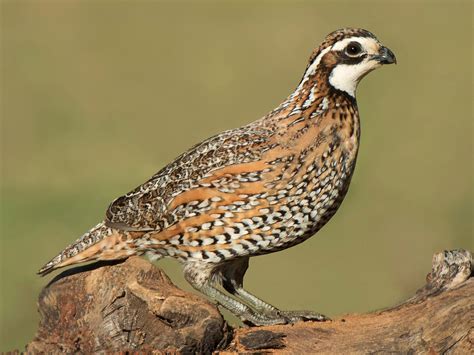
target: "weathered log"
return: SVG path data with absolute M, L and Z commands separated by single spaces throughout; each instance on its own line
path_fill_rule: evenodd
M 208 353 L 225 345 L 230 333 L 230 329 L 215 306 L 199 296 L 183 291 L 174 286 L 164 272 L 143 259 L 135 257 L 119 264 L 103 263 L 90 265 L 66 271 L 54 279 L 41 293 L 39 298 L 40 324 L 36 337 L 26 348 L 27 352 L 36 352 L 52 353 L 62 352 L 71 353 L 75 352 L 88 353 L 94 352 L 138 350 L 143 351 L 164 350 L 171 352 L 194 353 Z
M 95 264 L 66 271 L 54 279 L 40 294 L 39 305 L 41 316 L 40 326 L 35 338 L 27 347 L 26 351 L 35 352 L 147 351 L 190 353 L 233 352 L 258 353 L 264 352 L 307 353 L 451 353 L 465 354 L 474 352 L 474 284 L 472 254 L 466 251 L 457 250 L 435 254 L 433 258 L 433 267 L 426 284 L 411 298 L 399 305 L 379 311 L 362 315 L 352 314 L 327 322 L 309 322 L 287 325 L 231 329 L 225 322 L 215 306 L 199 296 L 179 290 L 160 269 L 140 258 L 131 258 L 124 262 L 116 264 L 108 263 Z
M 466 251 L 456 250 L 436 254 L 433 258 L 433 269 L 427 277 L 427 284 L 418 290 L 414 296 L 402 304 L 383 310 L 361 315 L 353 314 L 338 318 L 330 322 L 316 323 L 299 323 L 292 326 L 276 326 L 236 330 L 233 342 L 228 351 L 246 352 L 271 348 L 290 353 L 331 353 L 335 354 L 358 353 L 404 353 L 425 353 L 436 354 L 441 353 L 474 354 L 474 279 L 472 275 L 472 254 Z M 279 340 L 278 347 L 273 346 Z

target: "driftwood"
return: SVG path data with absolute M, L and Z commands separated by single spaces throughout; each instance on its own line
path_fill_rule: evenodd
M 25 348 L 29 352 L 55 352 L 140 351 L 166 353 L 260 353 L 264 352 L 311 353 L 448 353 L 464 354 L 474 353 L 474 279 L 472 275 L 472 256 L 468 251 L 457 250 L 435 254 L 433 258 L 433 267 L 426 284 L 411 298 L 400 305 L 372 313 L 347 315 L 328 322 L 308 322 L 291 325 L 231 329 L 225 322 L 215 306 L 201 297 L 178 289 L 160 269 L 140 258 L 131 258 L 120 264 L 95 264 L 66 271 L 54 279 L 40 294 L 39 303 L 41 322 L 35 339 Z

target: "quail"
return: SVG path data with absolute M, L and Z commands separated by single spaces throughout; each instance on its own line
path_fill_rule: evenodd
M 368 30 L 353 28 L 343 28 L 330 33 L 311 55 L 302 79 L 292 94 L 266 116 L 245 126 L 218 134 L 192 147 L 135 189 L 112 202 L 106 212 L 105 218 L 40 269 L 38 273 L 44 275 L 57 268 L 89 261 L 122 259 L 135 255 L 145 255 L 153 259 L 172 257 L 182 262 L 185 278 L 192 286 L 249 324 L 258 325 L 282 324 L 310 320 L 326 320 L 322 314 L 306 311 L 282 311 L 251 294 L 243 288 L 243 279 L 249 263 L 249 257 L 280 251 L 303 242 L 320 230 L 336 212 L 347 192 L 357 158 L 360 134 L 359 116 L 355 94 L 358 83 L 369 72 L 385 64 L 396 63 L 395 55 Z

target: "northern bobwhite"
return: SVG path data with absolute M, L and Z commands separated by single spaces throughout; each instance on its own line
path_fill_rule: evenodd
M 107 211 L 105 219 L 64 250 L 39 270 L 39 274 L 44 275 L 57 268 L 88 261 L 119 259 L 145 254 L 155 259 L 167 256 L 177 258 L 184 264 L 184 276 L 191 285 L 245 321 L 257 325 L 289 323 L 301 320 L 325 320 L 324 315 L 306 311 L 281 311 L 244 290 L 243 279 L 250 257 L 279 251 L 301 243 L 316 233 L 335 213 L 347 192 L 356 161 L 360 134 L 359 116 L 355 96 L 356 85 L 367 73 L 385 64 L 397 63 L 394 54 L 380 43 L 372 33 L 364 29 L 344 28 L 331 33 L 311 55 L 302 79 L 293 93 L 275 109 L 264 117 L 243 127 L 223 132 L 198 144 L 177 158 L 137 188 L 112 202 Z M 229 296 L 217 288 L 219 284 L 234 297 Z

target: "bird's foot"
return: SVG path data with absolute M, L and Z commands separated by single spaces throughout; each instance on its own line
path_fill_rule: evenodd
M 260 314 L 256 317 L 251 317 L 243 319 L 243 323 L 250 326 L 263 326 L 270 325 L 293 324 L 298 322 L 315 321 L 327 321 L 331 320 L 330 318 L 318 313 L 310 311 L 286 311 L 276 310 L 271 312 L 267 312 L 264 314 Z
M 310 311 L 280 311 L 279 309 L 278 314 L 282 317 L 283 317 L 288 320 L 287 324 L 288 323 L 292 324 L 297 322 L 306 321 L 317 321 L 319 322 L 324 321 L 328 321 L 332 320 L 328 317 L 319 313 Z
M 265 313 L 258 313 L 252 311 L 252 313 L 244 314 L 240 316 L 243 323 L 248 326 L 262 326 L 279 325 L 288 324 L 289 320 L 285 317 L 275 312 L 271 314 Z

